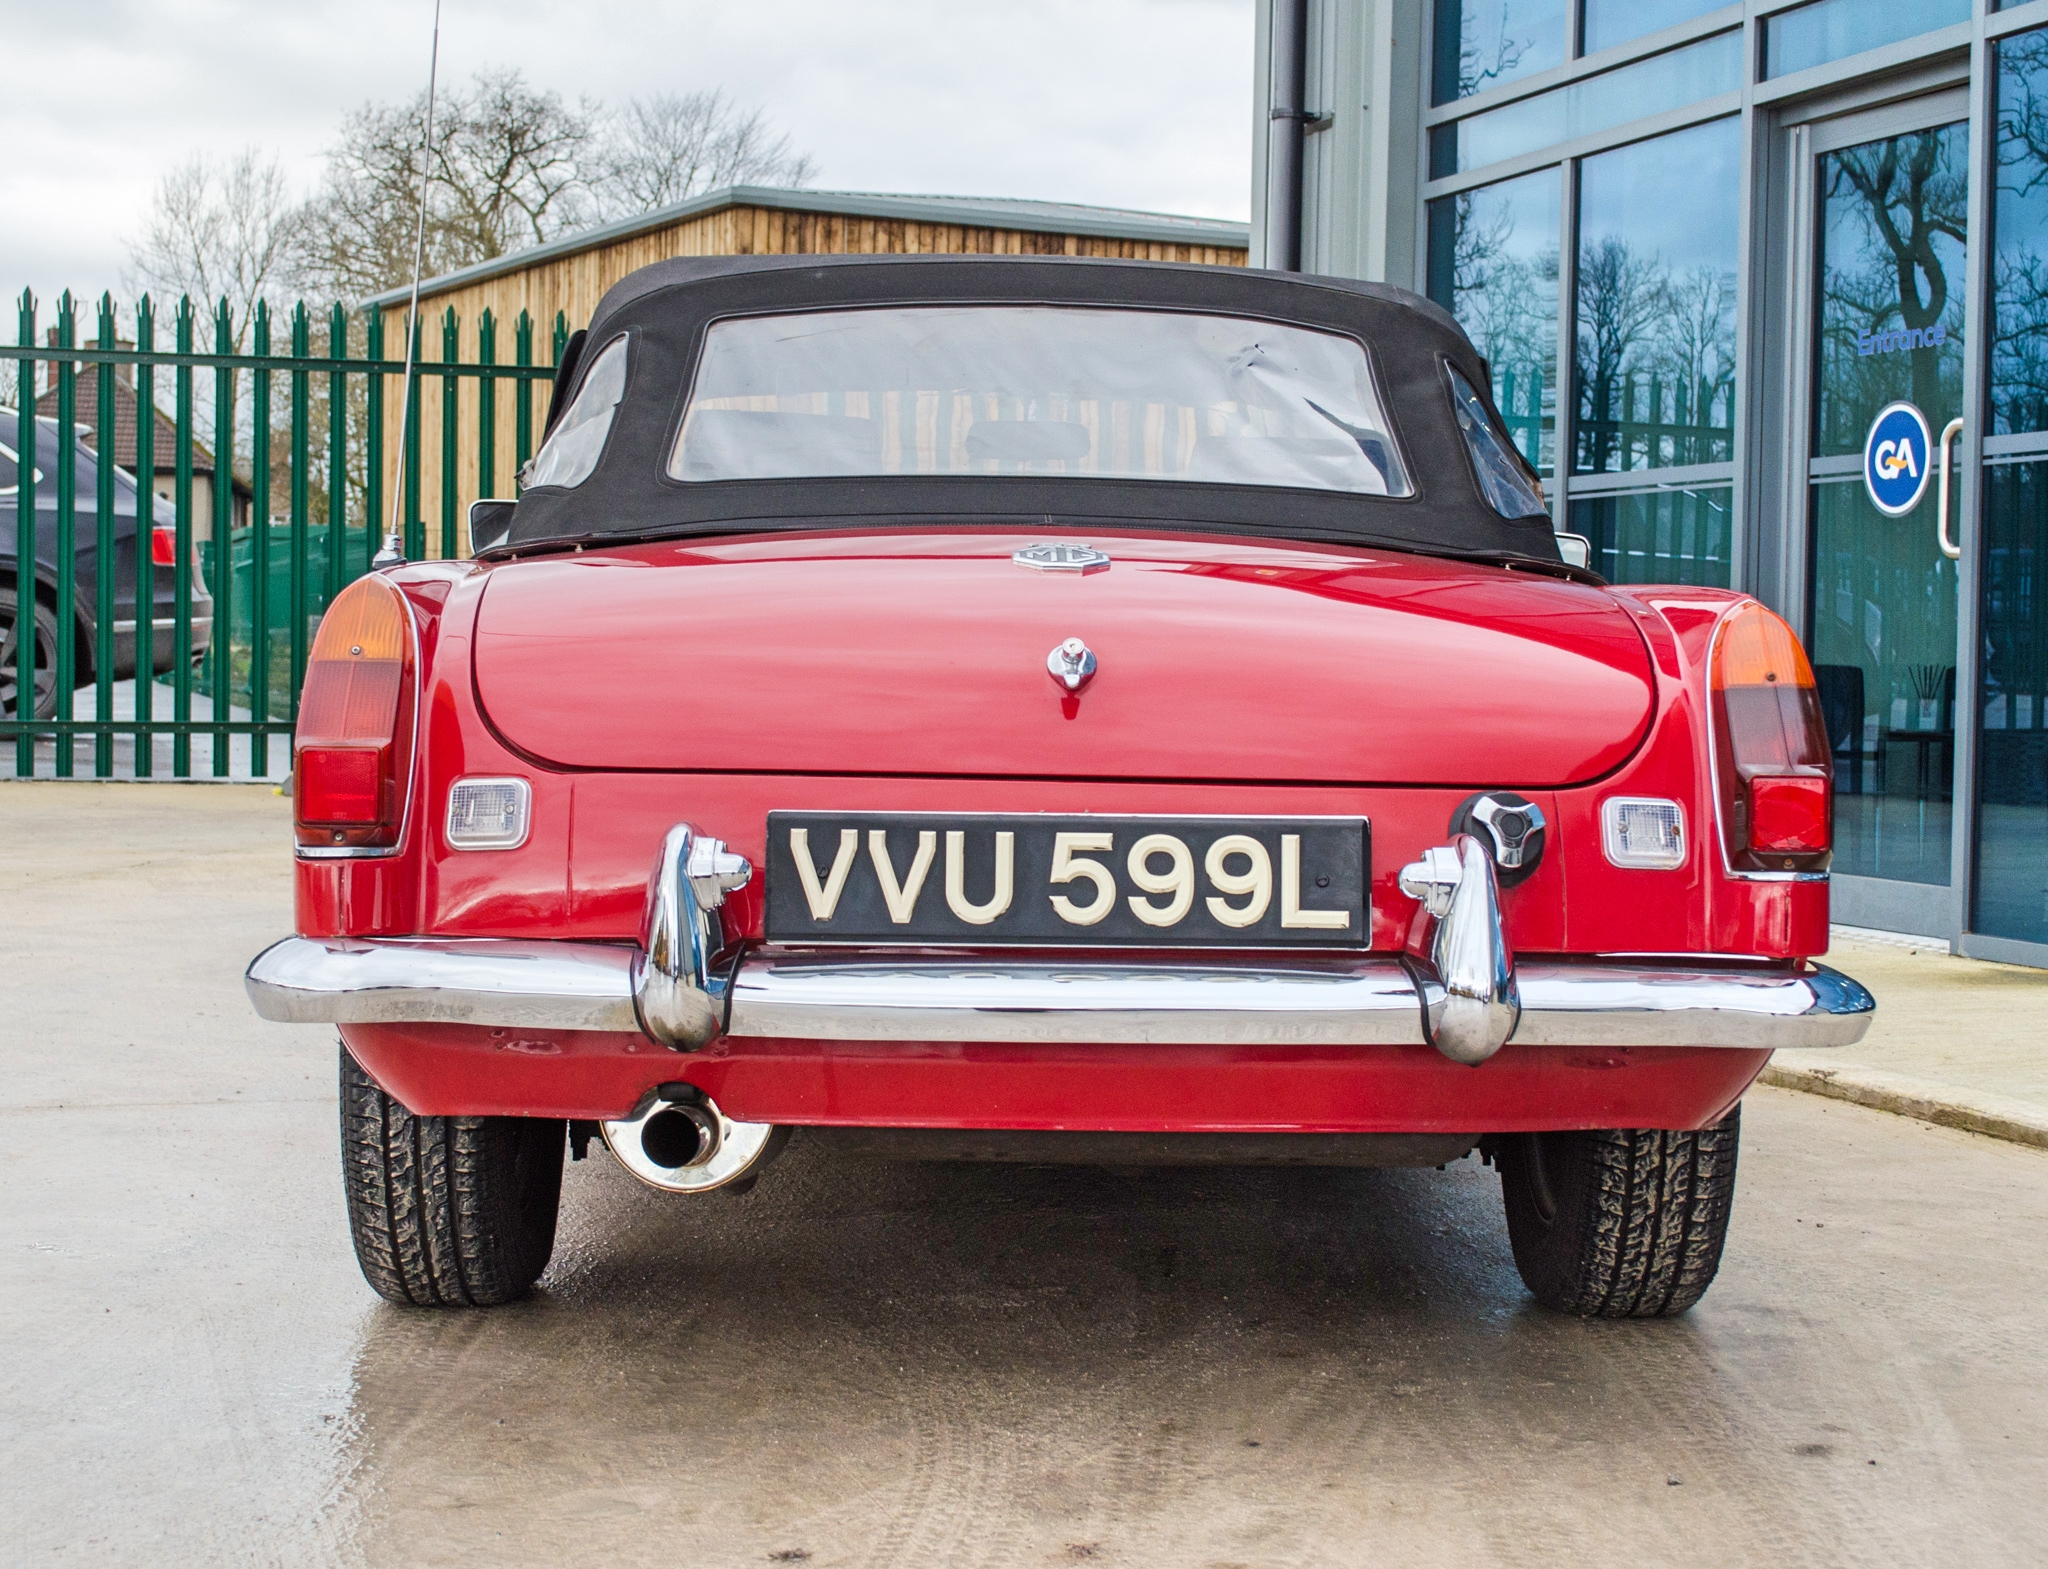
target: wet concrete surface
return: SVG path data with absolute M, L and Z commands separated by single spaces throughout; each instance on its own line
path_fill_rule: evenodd
M 241 999 L 240 967 L 290 921 L 283 802 L 259 789 L 0 785 L 0 1349 L 0 1558 L 9 1563 L 461 1563 L 1333 1565 L 2039 1563 L 2048 1515 L 2048 1353 L 2037 1325 L 2048 1276 L 2048 1154 L 1779 1090 L 1749 1096 L 1735 1223 L 1720 1281 L 1691 1316 L 1663 1324 L 1583 1324 L 1534 1309 L 1513 1273 L 1492 1172 L 1158 1172 L 869 1164 L 796 1143 L 750 1195 L 684 1200 L 642 1189 L 601 1152 L 569 1170 L 557 1258 L 532 1301 L 488 1314 L 441 1315 L 381 1305 L 350 1257 L 337 1172 L 333 1045 L 323 1030 L 263 1025 Z

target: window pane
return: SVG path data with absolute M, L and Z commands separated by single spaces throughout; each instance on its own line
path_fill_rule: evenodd
M 1985 646 L 1979 788 L 1979 841 L 1973 928 L 1989 934 L 2034 942 L 2048 941 L 2048 711 L 2048 581 L 2048 464 L 2031 462 L 1988 466 L 1985 481 L 1982 627 Z
M 1872 506 L 1859 475 L 1812 482 L 1811 653 L 1836 767 L 1835 871 L 1851 875 L 1942 885 L 1949 883 L 1955 722 L 1956 565 L 1940 553 L 1927 507 L 1904 519 L 1886 519 Z
M 1820 380 L 1816 405 L 1815 455 L 1860 454 L 1874 416 L 1890 401 L 1910 400 L 1937 430 L 1961 409 L 1964 285 L 1964 238 L 1967 216 L 1967 124 L 1890 137 L 1825 155 L 1819 161 L 1821 236 Z
M 1994 434 L 2048 430 L 2048 32 L 2031 32 L 2002 41 L 1998 47 L 1994 237 L 1991 267 L 1992 290 L 1991 407 Z
M 1554 471 L 1560 170 L 1551 169 L 1430 203 L 1430 296 L 1454 315 L 1491 366 L 1493 398 L 1520 452 L 1544 475 Z
M 520 480 L 526 490 L 548 486 L 571 488 L 581 484 L 593 472 L 601 456 L 626 385 L 628 340 L 623 334 L 606 345 L 587 374 L 574 399 Z
M 1776 77 L 1840 59 L 1971 19 L 1971 0 L 1820 0 L 1814 4 L 1765 19 L 1765 77 Z
M 1732 117 L 1592 157 L 1581 163 L 1575 361 L 1577 425 L 1573 465 L 1577 472 L 1610 472 L 1732 460 L 1740 129 Z
M 1441 178 L 1728 92 L 1742 86 L 1741 33 L 1735 30 L 1431 130 L 1431 178 Z
M 1718 33 L 1711 37 L 1560 88 L 1430 130 L 1430 179 L 1437 180 L 1576 137 L 1602 131 L 1743 87 L 1743 34 Z
M 1560 64 L 1567 58 L 1570 27 L 1570 0 L 1437 0 L 1433 103 L 1445 103 Z
M 1508 445 L 1501 430 L 1470 383 L 1453 368 L 1450 373 L 1453 408 L 1481 490 L 1489 505 L 1503 518 L 1516 519 L 1548 516 L 1544 498 Z
M 1365 346 L 1348 336 L 1255 319 L 1159 311 L 992 305 L 852 310 L 729 319 L 710 327 L 668 473 L 682 481 L 905 474 L 1037 475 L 1288 486 L 1396 496 L 1413 493 L 1383 413 Z
M 1725 7 L 1728 0 L 1585 0 L 1583 51 L 1589 55 Z
M 1727 587 L 1730 583 L 1732 487 L 1665 488 L 1643 493 L 1575 499 L 1568 508 L 1571 531 L 1592 541 L 1591 567 L 1611 582 L 1688 584 Z

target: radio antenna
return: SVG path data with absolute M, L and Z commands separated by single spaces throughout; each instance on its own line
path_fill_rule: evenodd
M 435 0 L 415 253 L 406 328 L 406 349 L 399 438 L 401 466 L 393 484 L 391 514 L 382 546 L 371 562 L 373 568 L 398 564 L 404 561 L 401 513 L 404 491 L 404 454 L 409 435 L 415 383 L 415 350 L 418 338 L 417 325 L 424 256 L 424 238 L 428 192 L 432 174 L 434 116 L 438 62 L 438 41 L 441 0 Z

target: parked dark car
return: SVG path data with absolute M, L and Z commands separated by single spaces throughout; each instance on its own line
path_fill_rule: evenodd
M 137 673 L 137 483 L 128 471 L 114 467 L 114 617 L 105 637 L 95 621 L 100 563 L 97 526 L 98 456 L 81 440 L 76 447 L 76 497 L 74 511 L 75 613 L 74 669 L 79 686 L 94 681 L 102 656 L 110 660 L 116 680 Z M 54 420 L 36 420 L 34 646 L 34 718 L 55 715 L 58 629 L 57 429 Z M 17 412 L 0 409 L 0 713 L 12 717 L 19 711 L 17 638 L 23 622 L 19 541 L 20 471 L 24 446 Z M 168 671 L 174 663 L 176 592 L 174 508 L 152 497 L 149 556 L 152 587 L 152 672 Z M 191 577 L 191 653 L 196 657 L 208 648 L 212 627 L 212 600 L 203 587 L 195 544 Z

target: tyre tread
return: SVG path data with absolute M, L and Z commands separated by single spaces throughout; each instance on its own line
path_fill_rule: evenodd
M 1695 1306 L 1718 1272 L 1731 1211 L 1739 1142 L 1739 1106 L 1713 1127 L 1696 1131 L 1604 1130 L 1531 1136 L 1546 1141 L 1545 1167 L 1554 1168 L 1555 1214 L 1546 1220 L 1535 1199 L 1534 1153 L 1527 1139 L 1508 1146 L 1500 1163 L 1511 1239 L 1518 1267 L 1533 1295 L 1555 1310 L 1587 1317 L 1666 1317 Z
M 553 1248 L 564 1136 L 562 1122 L 525 1119 L 417 1116 L 386 1094 L 343 1047 L 340 1053 L 341 1112 L 344 1182 L 355 1251 L 365 1279 L 386 1299 L 406 1306 L 437 1307 L 494 1305 L 522 1297 L 545 1268 Z

